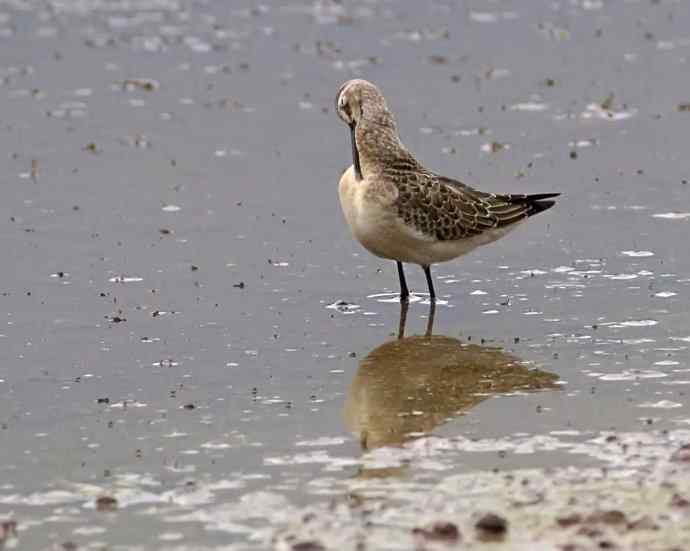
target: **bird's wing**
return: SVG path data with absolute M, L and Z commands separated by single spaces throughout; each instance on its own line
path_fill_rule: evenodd
M 538 211 L 539 206 L 534 202 L 547 197 L 542 196 L 490 194 L 476 190 L 458 181 L 430 173 L 410 173 L 396 183 L 399 192 L 396 204 L 399 216 L 404 223 L 430 238 L 442 241 L 451 241 L 478 235 L 490 230 L 511 225 Z

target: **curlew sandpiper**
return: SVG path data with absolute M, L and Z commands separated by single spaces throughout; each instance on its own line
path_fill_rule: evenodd
M 400 298 L 404 301 L 410 297 L 402 263 L 419 264 L 424 269 L 431 301 L 436 299 L 430 268 L 432 264 L 452 260 L 480 246 L 497 240 L 526 218 L 552 207 L 557 193 L 533 194 L 498 194 L 479 191 L 453 179 L 436 174 L 422 166 L 400 141 L 395 120 L 380 90 L 367 80 L 355 79 L 343 83 L 336 97 L 336 110 L 339 117 L 350 127 L 353 163 L 342 175 L 339 185 L 339 196 L 345 217 L 356 239 L 373 255 L 396 261 L 400 283 Z

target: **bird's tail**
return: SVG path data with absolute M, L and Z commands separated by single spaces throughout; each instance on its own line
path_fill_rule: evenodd
M 548 209 L 555 205 L 555 201 L 549 199 L 557 197 L 561 194 L 559 193 L 546 193 L 542 194 L 522 195 L 513 195 L 509 196 L 511 203 L 526 204 L 529 208 L 526 215 L 532 216 Z

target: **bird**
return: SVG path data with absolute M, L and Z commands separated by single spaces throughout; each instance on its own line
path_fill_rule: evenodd
M 339 181 L 339 198 L 345 218 L 355 238 L 373 255 L 396 262 L 400 286 L 400 301 L 408 301 L 410 294 L 406 281 L 403 264 L 408 263 L 420 265 L 426 277 L 430 301 L 437 300 L 430 269 L 433 264 L 449 261 L 468 253 L 477 247 L 493 242 L 503 236 L 525 219 L 552 207 L 560 193 L 522 194 L 498 194 L 477 190 L 459 181 L 436 173 L 424 167 L 401 142 L 395 119 L 380 89 L 371 82 L 361 79 L 351 79 L 342 84 L 335 98 L 336 114 L 350 129 L 352 152 L 352 165 L 345 170 Z

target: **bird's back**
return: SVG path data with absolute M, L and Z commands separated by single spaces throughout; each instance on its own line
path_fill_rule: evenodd
M 548 200 L 560 194 L 514 195 L 486 193 L 472 188 L 458 181 L 423 170 L 400 172 L 391 176 L 399 192 L 396 206 L 398 215 L 403 222 L 420 232 L 439 241 L 454 241 L 479 235 L 487 231 L 505 228 L 553 206 L 554 201 Z

